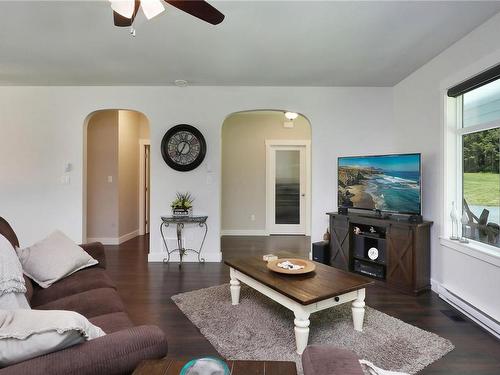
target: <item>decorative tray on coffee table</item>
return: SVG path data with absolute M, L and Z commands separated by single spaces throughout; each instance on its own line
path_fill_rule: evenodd
M 315 270 L 316 266 L 313 262 L 305 259 L 293 258 L 282 258 L 274 260 L 267 262 L 267 268 L 274 272 L 285 274 L 304 274 L 309 273 Z M 295 265 L 301 266 L 304 268 L 293 270 L 295 269 L 288 269 L 279 267 L 277 263 L 282 263 L 287 261 Z

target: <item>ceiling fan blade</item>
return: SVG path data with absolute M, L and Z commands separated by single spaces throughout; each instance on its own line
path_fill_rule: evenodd
M 169 4 L 189 14 L 213 25 L 219 24 L 223 21 L 225 16 L 215 8 L 205 1 L 199 0 L 164 0 Z
M 136 16 L 140 6 L 140 0 L 135 0 L 135 4 L 133 13 L 131 18 L 128 18 L 121 15 L 115 11 L 113 11 L 114 25 L 120 27 L 126 27 L 131 26 Z
M 124 27 L 131 26 L 132 24 L 132 19 L 127 18 L 122 16 L 118 13 L 114 11 L 113 12 L 114 25 L 120 27 Z

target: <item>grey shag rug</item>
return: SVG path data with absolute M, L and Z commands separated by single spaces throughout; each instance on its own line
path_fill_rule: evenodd
M 260 360 L 295 361 L 300 375 L 302 371 L 299 355 L 295 353 L 294 316 L 292 312 L 254 290 L 242 285 L 239 305 L 232 307 L 229 284 L 226 284 L 176 295 L 171 298 L 180 309 L 198 328 L 224 358 L 231 360 Z M 330 344 L 355 351 L 360 359 L 365 359 L 384 369 L 414 374 L 451 351 L 454 347 L 450 341 L 432 333 L 423 330 L 371 308 L 366 307 L 363 332 L 358 332 L 353 329 L 351 312 L 351 303 L 342 305 L 315 313 L 310 316 L 310 325 L 309 344 Z

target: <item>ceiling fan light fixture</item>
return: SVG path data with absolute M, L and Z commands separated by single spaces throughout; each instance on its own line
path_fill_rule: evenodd
M 141 6 L 144 14 L 148 20 L 149 20 L 162 13 L 165 9 L 164 5 L 162 4 L 161 0 L 141 0 Z
M 132 18 L 134 12 L 135 6 L 135 1 L 133 0 L 108 0 L 110 1 L 112 10 L 124 17 L 129 19 Z
M 298 113 L 292 112 L 285 112 L 285 116 L 288 120 L 292 121 L 298 117 Z

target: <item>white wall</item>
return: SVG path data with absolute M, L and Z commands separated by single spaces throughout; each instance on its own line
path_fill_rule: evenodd
M 250 109 L 288 109 L 304 114 L 311 121 L 312 130 L 312 240 L 320 240 L 328 223 L 325 213 L 336 207 L 336 158 L 340 155 L 396 151 L 395 135 L 392 131 L 392 88 L 313 88 L 199 87 L 178 88 L 174 87 L 0 87 L 0 124 L 2 137 L 0 141 L 0 160 L 5 161 L 0 166 L 0 214 L 12 222 L 23 244 L 28 244 L 41 238 L 55 228 L 60 228 L 77 241 L 82 239 L 82 205 L 83 123 L 89 113 L 101 109 L 114 108 L 133 109 L 144 113 L 150 121 L 152 158 L 151 183 L 151 260 L 161 260 L 161 240 L 157 229 L 160 223 L 160 215 L 170 213 L 169 205 L 176 191 L 191 191 L 196 198 L 196 211 L 208 214 L 209 234 L 206 241 L 205 254 L 209 260 L 220 260 L 220 198 L 221 130 L 223 121 L 229 114 Z M 194 171 L 185 173 L 172 170 L 163 161 L 159 150 L 162 137 L 170 127 L 180 123 L 193 124 L 204 133 L 208 146 L 207 156 L 203 164 Z M 64 162 L 73 162 L 74 168 L 69 185 L 61 185 L 58 178 L 64 173 Z
M 448 289 L 495 319 L 500 320 L 500 299 L 491 297 L 497 296 L 500 283 L 500 274 L 498 264 L 481 261 L 469 255 L 441 246 L 439 236 L 446 232 L 447 216 L 445 212 L 444 191 L 445 187 L 444 172 L 444 130 L 445 93 L 446 89 L 500 62 L 500 13 L 482 25 L 394 87 L 394 132 L 400 151 L 414 149 L 423 153 L 423 209 L 424 217 L 434 221 L 432 232 L 432 276 L 436 290 L 441 286 Z

